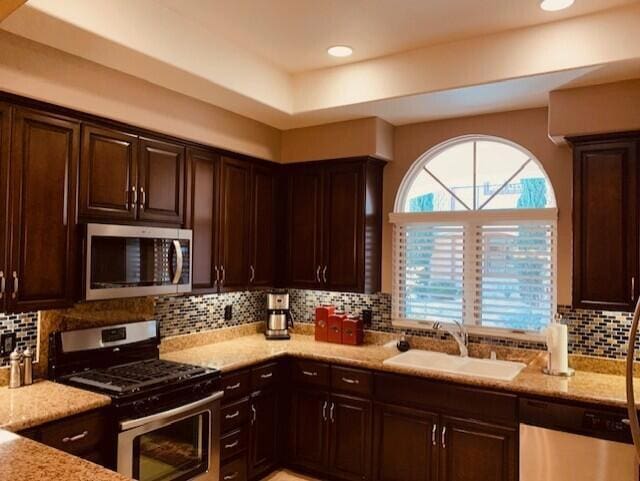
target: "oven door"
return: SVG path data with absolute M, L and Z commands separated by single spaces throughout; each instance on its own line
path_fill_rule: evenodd
M 166 228 L 92 224 L 88 224 L 86 237 L 85 298 L 89 300 L 181 293 L 191 291 L 191 251 L 192 231 Z
M 125 476 L 141 481 L 185 481 L 189 480 L 210 481 L 218 481 L 220 460 L 219 453 L 219 424 L 221 391 L 206 398 L 168 411 L 151 415 L 147 417 L 121 422 L 118 436 L 117 471 Z

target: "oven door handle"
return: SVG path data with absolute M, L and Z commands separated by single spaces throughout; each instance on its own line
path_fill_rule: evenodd
M 210 403 L 216 400 L 221 399 L 223 395 L 223 391 L 219 391 L 210 396 L 186 405 L 169 410 L 154 414 L 141 418 L 133 419 L 120 422 L 119 426 L 121 431 L 126 431 L 152 422 L 166 419 L 181 415 Z
M 173 246 L 175 250 L 176 254 L 176 271 L 172 281 L 173 284 L 178 284 L 182 276 L 183 268 L 183 255 L 181 245 L 179 240 L 173 240 Z

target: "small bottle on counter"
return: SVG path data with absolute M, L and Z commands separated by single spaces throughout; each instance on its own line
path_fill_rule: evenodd
M 23 385 L 31 385 L 33 382 L 33 354 L 30 348 L 28 346 L 23 353 L 24 361 L 24 366 Z
M 21 359 L 21 355 L 17 347 L 10 355 L 10 373 L 9 388 L 16 388 L 21 387 L 22 383 L 21 367 L 20 364 Z

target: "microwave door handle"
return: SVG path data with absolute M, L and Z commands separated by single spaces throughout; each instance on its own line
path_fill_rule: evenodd
M 183 268 L 183 257 L 181 245 L 179 240 L 173 240 L 173 246 L 175 250 L 176 254 L 176 262 L 177 266 L 175 274 L 172 281 L 173 284 L 178 284 L 182 276 Z

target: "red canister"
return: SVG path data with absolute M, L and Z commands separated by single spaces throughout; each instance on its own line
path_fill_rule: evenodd
M 362 320 L 357 318 L 350 317 L 343 320 L 342 325 L 342 343 L 349 345 L 358 345 L 362 344 L 364 339 L 363 324 Z
M 336 314 L 329 316 L 328 327 L 328 342 L 337 343 L 342 343 L 342 334 L 343 322 L 346 317 L 344 314 L 336 313 Z
M 335 307 L 328 305 L 326 306 L 320 306 L 316 307 L 315 314 L 315 340 L 317 341 L 328 342 L 328 325 L 329 317 L 335 313 Z

